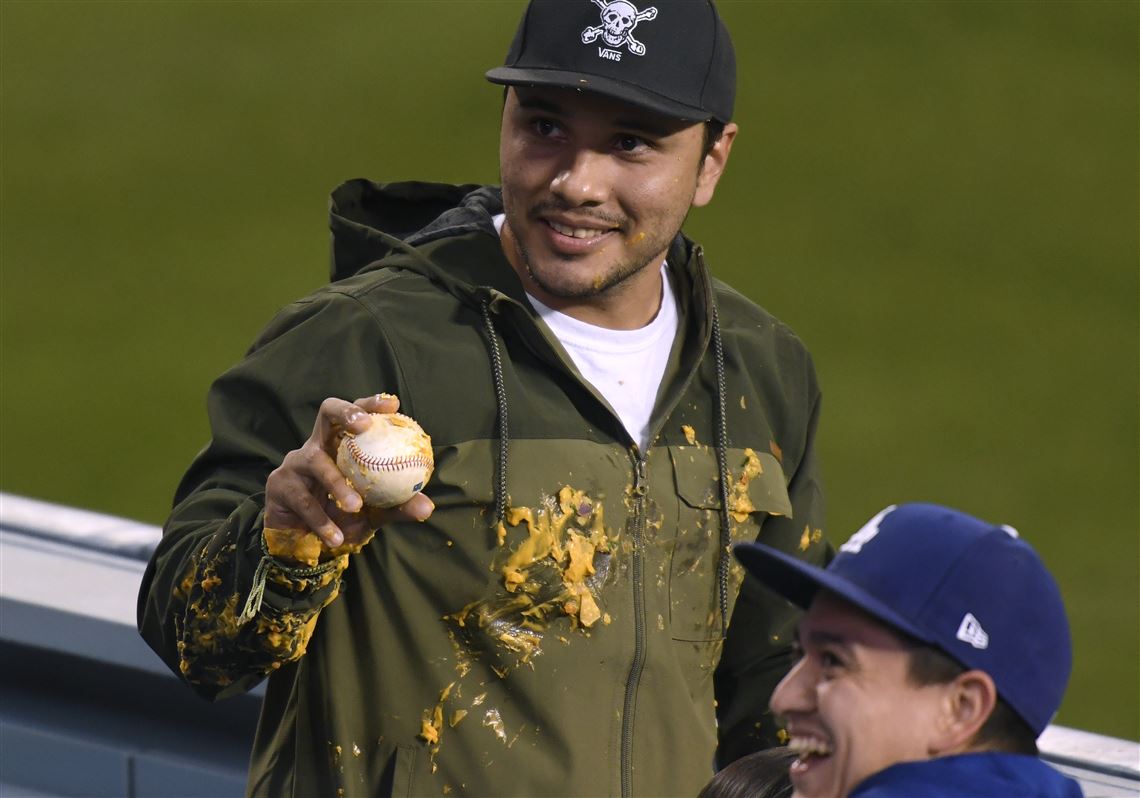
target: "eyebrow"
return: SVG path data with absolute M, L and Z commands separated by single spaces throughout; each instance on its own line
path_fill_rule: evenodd
M 659 125 L 647 119 L 635 118 L 624 118 L 618 117 L 611 122 L 615 127 L 637 133 L 643 133 L 660 139 L 674 132 L 664 125 Z M 519 107 L 525 110 L 542 111 L 563 117 L 568 115 L 565 109 L 552 101 L 538 97 L 524 98 L 520 96 L 518 100 Z
M 809 639 L 813 642 L 819 643 L 843 645 L 845 646 L 850 645 L 850 639 L 842 635 L 824 631 L 813 631 L 808 634 Z
M 796 639 L 799 641 L 806 639 L 816 645 L 823 644 L 829 644 L 850 647 L 852 643 L 851 639 L 847 636 L 837 633 L 824 630 L 811 630 L 805 633 L 801 625 L 797 624 L 796 629 Z
M 550 101 L 537 97 L 525 98 L 521 95 L 518 95 L 518 106 L 527 110 L 541 110 L 560 115 L 565 113 L 561 107 Z

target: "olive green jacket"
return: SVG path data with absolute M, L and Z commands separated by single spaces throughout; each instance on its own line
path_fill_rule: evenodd
M 809 354 L 788 327 L 707 273 L 701 249 L 679 235 L 667 258 L 680 306 L 680 331 L 654 408 L 650 449 L 642 453 L 604 399 L 585 380 L 530 306 L 491 223 L 502 202 L 495 189 L 352 181 L 332 197 L 333 283 L 280 312 L 242 361 L 215 381 L 207 400 L 213 437 L 185 476 L 140 592 L 139 627 L 148 642 L 200 695 L 215 699 L 269 680 L 251 764 L 249 793 L 258 796 L 414 795 L 625 796 L 695 795 L 712 774 L 719 722 L 721 762 L 773 742 L 778 731 L 766 709 L 769 693 L 788 665 L 793 608 L 744 577 L 727 550 L 731 541 L 758 539 L 821 564 L 828 556 L 813 445 L 820 395 Z M 432 436 L 436 470 L 425 490 L 437 507 L 428 522 L 386 525 L 360 553 L 301 569 L 269 555 L 262 539 L 263 492 L 267 474 L 306 439 L 323 398 L 364 396 L 391 391 Z

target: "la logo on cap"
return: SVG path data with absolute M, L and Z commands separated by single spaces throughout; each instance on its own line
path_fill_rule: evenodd
M 984 649 L 988 647 L 989 636 L 985 631 L 978 620 L 971 613 L 967 612 L 963 617 L 956 635 L 957 639 L 967 643 L 977 649 Z
M 840 551 L 855 554 L 860 552 L 864 546 L 880 533 L 879 526 L 885 516 L 896 509 L 897 505 L 891 505 L 881 511 L 873 517 L 861 528 L 856 532 L 840 547 Z
M 598 56 L 608 60 L 621 61 L 622 54 L 619 48 L 624 46 L 632 53 L 640 56 L 646 53 L 645 45 L 634 38 L 632 32 L 639 22 L 655 19 L 658 13 L 656 7 L 650 7 L 642 11 L 626 0 L 617 0 L 607 3 L 602 0 L 592 0 L 601 10 L 601 25 L 588 27 L 581 33 L 581 41 L 585 44 L 591 44 L 601 37 L 608 47 L 598 47 Z

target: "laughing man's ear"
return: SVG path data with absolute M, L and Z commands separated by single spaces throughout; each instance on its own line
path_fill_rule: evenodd
M 727 123 L 720 137 L 704 157 L 698 177 L 696 190 L 692 204 L 696 207 L 707 205 L 712 199 L 717 184 L 726 166 L 733 142 L 739 127 L 734 123 Z
M 931 756 L 945 756 L 974 750 L 972 744 L 975 737 L 994 711 L 997 701 L 997 692 L 992 678 L 981 670 L 969 670 L 960 674 L 952 681 L 946 684 L 938 731 L 932 744 Z

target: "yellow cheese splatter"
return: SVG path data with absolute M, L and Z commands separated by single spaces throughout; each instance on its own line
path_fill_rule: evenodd
M 440 734 L 443 726 L 442 705 L 437 705 L 431 712 L 430 717 L 428 710 L 425 710 L 421 726 L 420 737 L 430 744 L 438 747 L 440 740 Z
M 806 551 L 810 545 L 821 542 L 823 538 L 823 534 L 822 529 L 811 530 L 806 524 L 799 542 L 799 550 Z
M 579 619 L 583 626 L 588 627 L 592 626 L 601 616 L 601 612 L 588 589 L 585 589 L 581 595 L 581 608 L 579 614 Z
M 744 522 L 750 513 L 755 511 L 748 489 L 749 483 L 764 472 L 757 454 L 750 448 L 745 448 L 744 453 L 746 459 L 740 477 L 732 486 L 730 500 L 731 504 L 730 511 L 733 518 L 739 523 Z

